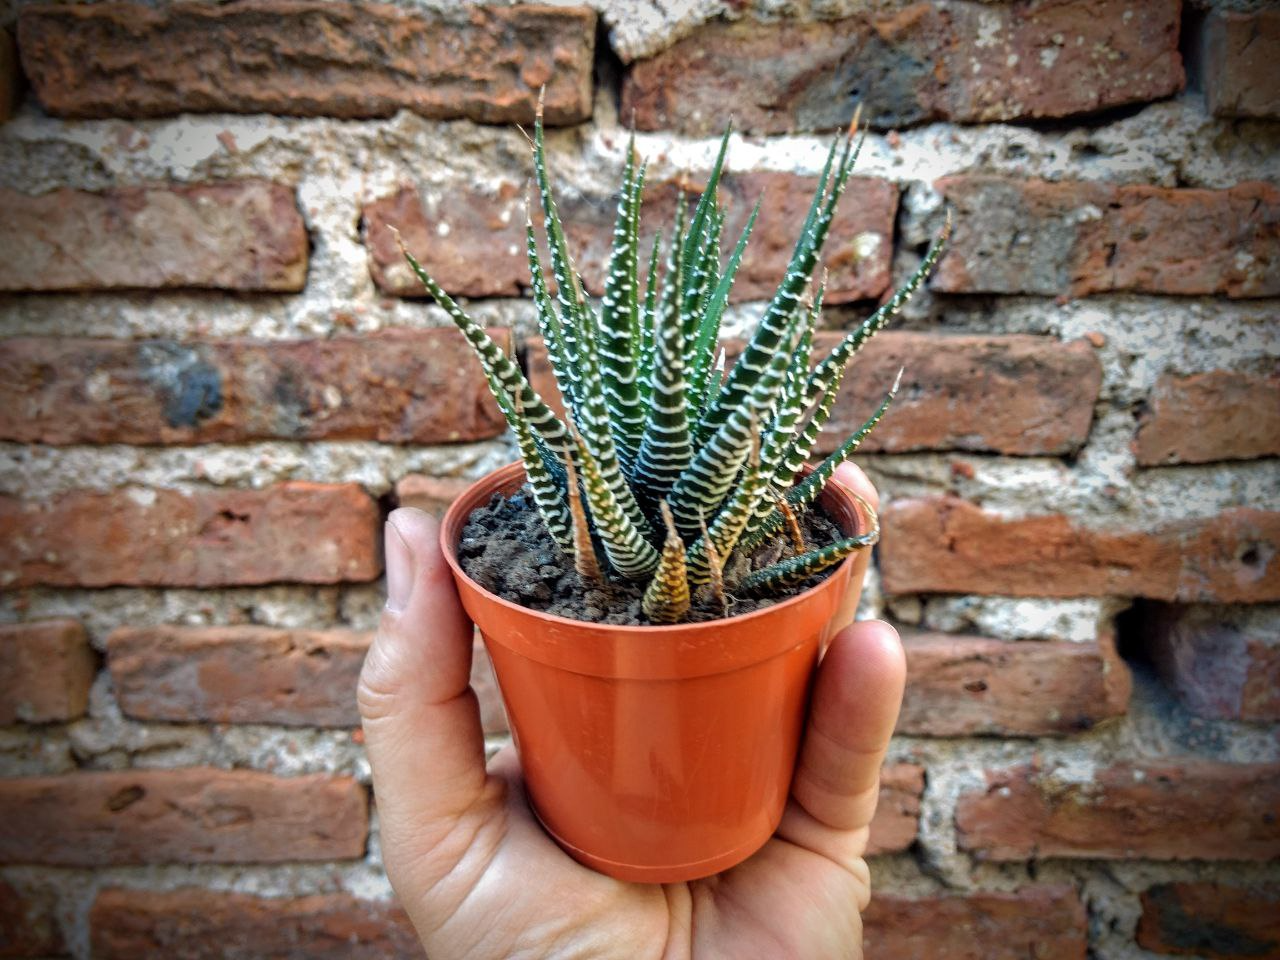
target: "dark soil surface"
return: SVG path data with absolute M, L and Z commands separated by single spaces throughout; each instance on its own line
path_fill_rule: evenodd
M 573 568 L 572 558 L 563 554 L 542 523 L 527 486 L 508 497 L 496 493 L 488 504 L 473 511 L 464 527 L 458 551 L 459 560 L 467 575 L 491 593 L 527 608 L 572 619 L 623 625 L 648 624 L 640 608 L 644 584 L 612 578 L 606 586 L 584 583 Z M 730 617 L 751 612 L 800 593 L 827 578 L 830 570 L 768 599 L 733 596 L 731 584 L 740 577 L 789 555 L 789 542 L 780 540 L 761 545 L 748 559 L 736 556 L 726 575 Z M 841 531 L 820 507 L 811 508 L 799 520 L 810 550 L 841 539 Z M 703 589 L 695 593 L 687 622 L 697 622 L 721 618 L 725 614 L 714 600 Z M 603 550 L 596 550 L 603 564 Z

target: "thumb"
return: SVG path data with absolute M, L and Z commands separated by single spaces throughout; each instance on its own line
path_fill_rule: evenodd
M 459 602 L 450 571 L 440 549 L 438 521 L 421 511 L 404 507 L 391 513 L 385 527 L 388 600 L 374 641 L 366 657 L 358 688 L 358 699 L 387 856 L 395 851 L 416 860 L 424 856 L 453 821 L 477 799 L 485 782 L 483 735 L 476 696 L 469 685 L 473 629 Z

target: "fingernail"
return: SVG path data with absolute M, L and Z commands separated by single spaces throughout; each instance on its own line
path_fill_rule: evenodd
M 414 557 L 401 533 L 391 521 L 384 523 L 384 549 L 386 561 L 386 569 L 387 609 L 398 614 L 407 606 L 412 594 L 414 578 Z

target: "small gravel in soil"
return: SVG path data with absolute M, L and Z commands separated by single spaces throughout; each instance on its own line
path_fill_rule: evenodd
M 534 610 L 573 619 L 620 625 L 649 624 L 641 611 L 642 584 L 612 579 L 604 586 L 584 582 L 543 525 L 527 485 L 508 497 L 495 493 L 489 503 L 473 511 L 463 529 L 458 554 L 463 570 L 481 587 L 502 598 Z M 839 529 L 821 508 L 812 508 L 799 518 L 810 550 L 841 538 Z M 783 539 L 762 544 L 749 558 L 735 557 L 725 577 L 728 583 L 785 556 Z M 827 578 L 829 570 L 770 599 L 734 597 L 729 589 L 730 615 L 739 615 L 758 610 L 800 593 Z M 698 622 L 720 618 L 724 614 L 712 598 L 701 591 L 695 594 L 687 621 Z

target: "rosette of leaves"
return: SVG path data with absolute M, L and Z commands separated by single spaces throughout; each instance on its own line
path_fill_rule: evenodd
M 849 361 L 863 344 L 900 310 L 937 261 L 948 233 L 945 229 L 909 280 L 813 367 L 810 352 L 824 290 L 812 282 L 818 258 L 862 144 L 855 125 L 833 142 L 784 277 L 739 358 L 727 373 L 717 349 L 720 323 L 759 209 L 758 202 L 726 257 L 722 253 L 724 217 L 717 198 L 730 132 L 726 131 L 706 185 L 691 210 L 682 196 L 665 247 L 659 235 L 645 257 L 639 248 L 640 212 L 647 166 L 637 160 L 633 137 L 628 147 L 603 298 L 597 306 L 585 298 L 550 187 L 540 111 L 532 139 L 534 172 L 543 218 L 551 277 L 547 277 L 531 214 L 526 224 L 527 253 L 538 320 L 568 416 L 562 420 L 533 388 L 519 367 L 434 280 L 406 248 L 408 264 L 475 349 L 495 397 L 516 438 L 536 505 L 550 534 L 585 579 L 621 578 L 646 584 L 642 608 L 651 623 L 678 623 L 689 610 L 691 592 L 767 596 L 818 574 L 878 539 L 878 529 L 807 550 L 794 519 L 814 503 L 833 474 L 885 414 L 897 390 L 897 382 L 862 426 L 797 483 L 830 412 Z M 750 554 L 771 538 L 791 543 L 790 555 L 725 583 L 735 552 Z

